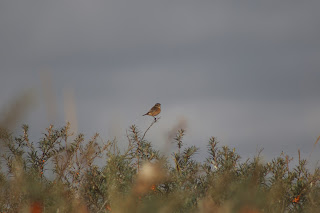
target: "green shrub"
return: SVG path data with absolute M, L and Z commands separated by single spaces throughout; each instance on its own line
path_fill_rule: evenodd
M 83 134 L 75 135 L 70 131 L 70 123 L 61 128 L 48 127 L 39 142 L 32 142 L 29 138 L 29 129 L 27 125 L 22 125 L 22 135 L 15 136 L 5 128 L 1 128 L 0 135 L 1 147 L 0 200 L 0 212 L 132 212 L 320 212 L 320 169 L 311 172 L 306 168 L 307 160 L 299 159 L 298 165 L 289 170 L 292 159 L 284 154 L 266 163 L 261 162 L 260 151 L 254 159 L 249 159 L 243 162 L 235 150 L 225 146 L 220 147 L 214 136 L 208 141 L 208 159 L 204 162 L 195 162 L 194 157 L 200 149 L 194 146 L 184 148 L 183 139 L 185 131 L 180 129 L 172 142 L 177 146 L 176 150 L 170 155 L 171 159 L 154 149 L 151 142 L 145 139 L 146 134 L 150 127 L 159 120 L 153 122 L 143 135 L 136 125 L 130 127 L 127 133 L 128 147 L 121 153 L 116 140 L 104 142 L 97 133 L 87 142 Z

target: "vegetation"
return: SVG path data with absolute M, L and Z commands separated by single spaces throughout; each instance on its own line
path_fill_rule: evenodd
M 288 156 L 282 155 L 267 163 L 262 163 L 259 153 L 252 159 L 242 162 L 235 150 L 225 146 L 221 147 L 214 137 L 210 138 L 208 145 L 208 158 L 204 163 L 196 162 L 193 158 L 199 149 L 195 146 L 185 147 L 183 143 L 184 130 L 179 130 L 172 142 L 177 146 L 176 150 L 168 157 L 153 148 L 152 143 L 146 140 L 146 131 L 143 135 L 135 125 L 130 127 L 127 133 L 128 147 L 122 153 L 119 149 L 116 140 L 103 142 L 97 133 L 90 140 L 86 141 L 83 134 L 73 135 L 70 131 L 70 123 L 63 127 L 55 129 L 52 125 L 47 128 L 41 139 L 37 142 L 30 141 L 27 124 L 22 126 L 22 132 L 20 136 L 15 136 L 3 127 L 0 131 L 2 167 L 0 175 L 0 212 L 320 212 L 320 169 L 311 172 L 306 169 L 306 160 L 299 159 L 299 164 L 289 170 L 289 165 L 292 159 Z
M 162 153 L 154 149 L 151 142 L 147 140 L 147 132 L 152 127 L 156 128 L 157 119 L 143 132 L 135 125 L 130 126 L 127 132 L 127 146 L 124 150 L 120 150 L 117 139 L 105 141 L 97 134 L 87 140 L 83 134 L 74 135 L 71 131 L 70 122 L 60 129 L 51 125 L 46 129 L 40 139 L 34 143 L 29 137 L 29 129 L 27 125 L 23 125 L 20 135 L 13 134 L 11 130 L 14 123 L 22 112 L 25 105 L 17 101 L 11 112 L 7 112 L 0 122 L 0 155 L 1 159 L 0 180 L 0 212 L 121 212 L 221 212 L 254 213 L 265 212 L 320 212 L 320 167 L 311 172 L 307 168 L 307 161 L 299 157 L 297 165 L 292 165 L 292 158 L 283 154 L 269 162 L 262 162 L 260 152 L 252 159 L 241 159 L 236 150 L 225 146 L 220 146 L 218 141 L 213 137 L 208 140 L 208 156 L 205 162 L 196 162 L 194 157 L 200 149 L 194 146 L 186 147 L 183 141 L 185 133 L 183 129 L 178 130 L 172 140 L 174 150 L 170 153 Z

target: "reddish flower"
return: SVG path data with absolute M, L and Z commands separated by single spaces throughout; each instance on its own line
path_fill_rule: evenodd
M 43 207 L 41 203 L 37 201 L 33 202 L 30 206 L 30 212 L 33 213 L 42 213 L 43 211 Z
M 106 210 L 112 212 L 111 207 L 108 205 L 106 205 Z
M 156 185 L 154 183 L 151 187 L 151 190 L 155 192 L 156 190 Z
M 302 195 L 299 195 L 293 199 L 292 202 L 294 203 L 298 203 L 300 200 L 300 196 Z

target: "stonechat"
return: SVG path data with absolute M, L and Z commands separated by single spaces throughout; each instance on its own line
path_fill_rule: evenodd
M 153 116 L 155 120 L 156 120 L 155 116 L 159 114 L 161 111 L 161 105 L 160 103 L 156 103 L 147 113 L 142 116 L 146 116 L 145 115 Z

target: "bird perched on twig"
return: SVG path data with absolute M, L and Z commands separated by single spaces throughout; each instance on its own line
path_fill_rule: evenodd
M 161 111 L 161 105 L 160 103 L 156 103 L 147 113 L 142 116 L 146 116 L 145 115 L 153 116 L 155 120 L 156 120 L 155 116 L 159 114 Z

